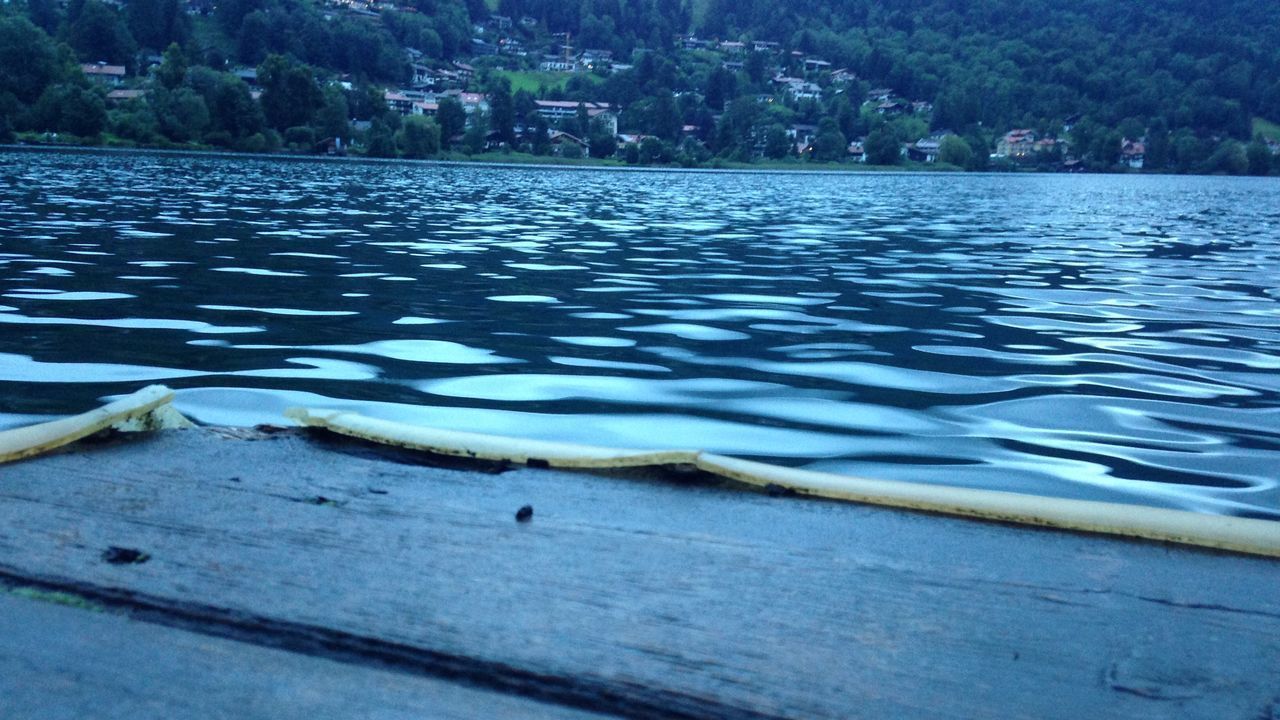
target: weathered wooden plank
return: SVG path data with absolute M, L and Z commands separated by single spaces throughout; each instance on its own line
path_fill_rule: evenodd
M 527 469 L 497 475 L 410 466 L 337 454 L 293 433 L 257 443 L 188 430 L 137 442 L 20 463 L 0 470 L 0 569 L 12 575 L 71 582 L 334 631 L 424 651 L 422 658 L 466 659 L 476 669 L 519 681 L 515 688 L 573 702 L 596 692 L 604 708 L 637 716 L 934 717 L 1256 717 L 1271 712 L 1280 690 L 1280 563 L 1262 559 L 824 502 L 777 498 L 707 486 Z M 110 565 L 100 555 L 111 545 L 141 548 L 152 557 L 143 565 Z M 525 503 L 535 507 L 533 521 L 519 525 L 512 516 Z
M 603 717 L 436 679 L 351 664 L 217 638 L 109 614 L 17 597 L 0 592 L 0 716 L 9 720 L 36 718 L 43 720 L 201 718 L 205 720 L 259 718 L 310 720 L 364 718 L 381 720 L 435 718 L 443 720 L 471 720 L 478 717 L 587 720 Z

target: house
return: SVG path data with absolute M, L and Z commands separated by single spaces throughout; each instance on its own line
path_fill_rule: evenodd
M 816 138 L 818 131 L 818 126 L 810 124 L 794 124 L 786 131 L 789 138 L 798 143 L 809 144 Z
M 256 68 L 244 68 L 233 71 L 233 74 L 248 85 L 250 88 L 258 87 L 258 80 Z
M 849 159 L 858 163 L 866 163 L 866 156 L 863 141 L 856 140 L 849 143 L 848 150 Z
M 579 69 L 590 72 L 599 69 L 609 69 L 612 62 L 612 51 L 593 49 L 586 49 L 578 56 L 578 65 Z
M 876 88 L 868 91 L 866 98 L 866 102 L 885 102 L 891 100 L 894 94 L 893 90 L 889 88 Z
M 576 145 L 584 155 L 588 150 L 588 143 L 585 141 L 571 134 L 557 130 L 552 130 L 549 134 L 549 138 L 554 154 L 559 155 L 563 154 L 565 147 L 569 145 Z
M 593 120 L 598 119 L 605 123 L 611 134 L 617 134 L 617 128 L 618 118 L 617 114 L 608 103 L 594 102 L 586 102 L 538 100 L 536 104 L 538 113 L 552 122 L 556 122 L 571 118 L 577 117 L 580 105 L 585 110 L 588 118 Z
M 432 84 L 434 76 L 430 68 L 425 65 L 415 63 L 411 65 L 412 77 L 412 84 L 416 86 Z
M 498 41 L 498 50 L 499 54 L 519 56 L 523 57 L 528 55 L 523 43 L 517 39 L 508 37 L 504 37 Z
M 745 43 L 737 41 L 722 41 L 718 46 L 720 51 L 726 53 L 733 55 L 739 55 L 745 52 Z
M 475 73 L 474 69 L 471 65 L 456 61 L 452 64 L 460 79 L 464 82 L 468 82 L 474 78 Z
M 1272 139 L 1267 139 L 1266 144 L 1272 155 L 1280 155 L 1280 140 Z
M 775 55 L 781 51 L 781 47 L 780 43 L 772 41 L 753 41 L 752 46 L 753 51 L 758 52 L 767 52 Z
M 816 83 L 801 81 L 787 86 L 787 92 L 795 101 L 813 100 L 817 100 L 821 98 L 821 88 Z
M 1011 158 L 1025 158 L 1033 152 L 1037 134 L 1032 129 L 1014 129 L 1005 134 L 997 143 L 996 155 Z
M 576 67 L 576 63 L 558 56 L 547 55 L 539 65 L 539 69 L 544 72 L 573 72 Z
M 804 69 L 806 73 L 817 72 L 830 71 L 832 64 L 829 62 L 818 59 L 810 58 L 806 58 L 804 61 Z
M 911 104 L 911 110 L 913 114 L 920 115 L 930 115 L 933 111 L 933 104 L 927 101 L 913 101 Z
M 1042 138 L 1034 142 L 1033 147 L 1033 152 L 1038 153 L 1052 153 L 1062 148 L 1065 144 L 1054 138 Z
M 772 78 L 772 83 L 781 87 L 784 93 L 796 100 L 815 100 L 821 98 L 821 88 L 817 85 L 800 78 L 786 76 L 779 73 Z
M 876 113 L 885 116 L 895 116 L 905 114 L 910 108 L 910 106 L 902 102 L 894 100 L 886 100 L 878 103 L 875 108 Z
M 414 99 L 407 94 L 401 91 L 386 90 L 383 98 L 389 109 L 405 116 L 414 114 L 413 105 Z
M 454 97 L 462 106 L 465 113 L 469 120 L 478 112 L 482 114 L 488 113 L 490 107 L 487 98 L 484 94 L 479 93 L 459 92 L 451 91 L 444 94 Z
M 915 162 L 932 163 L 937 162 L 939 154 L 941 142 L 939 140 L 931 138 L 922 138 L 907 146 L 907 158 Z
M 118 65 L 109 65 L 104 62 L 82 64 L 81 68 L 85 76 L 92 81 L 105 86 L 117 86 L 124 80 L 126 73 L 126 67 Z
M 845 84 L 858 80 L 857 76 L 854 72 L 844 68 L 843 68 L 832 71 L 830 79 L 833 84 Z
M 1144 164 L 1145 156 L 1145 143 L 1141 140 L 1130 140 L 1126 138 L 1122 140 L 1121 149 L 1121 164 L 1132 169 L 1142 169 Z
M 108 92 L 106 98 L 107 102 L 111 104 L 118 104 L 143 98 L 145 95 L 145 91 L 138 89 L 113 89 Z
M 421 116 L 434 117 L 438 114 L 439 106 L 438 102 L 434 101 L 421 100 L 413 102 L 412 107 L 412 114 Z
M 512 20 L 510 17 L 495 14 L 490 16 L 489 22 L 490 26 L 500 31 L 508 30 L 512 28 Z
M 646 139 L 654 136 L 639 134 L 633 134 L 625 133 L 616 135 L 619 146 L 638 145 Z

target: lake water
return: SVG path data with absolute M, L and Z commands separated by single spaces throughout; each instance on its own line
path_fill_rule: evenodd
M 691 447 L 850 474 L 1280 518 L 1280 182 L 1245 178 L 629 172 L 122 154 L 0 152 L 0 427 L 71 413 L 156 381 L 178 388 L 178 408 L 203 424 L 280 422 L 291 405 L 352 408 L 370 415 L 459 429 L 623 447 Z

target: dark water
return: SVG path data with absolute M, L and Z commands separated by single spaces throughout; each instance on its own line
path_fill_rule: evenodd
M 351 407 L 368 414 L 463 429 L 629 447 L 697 447 L 844 473 L 1280 517 L 1280 182 L 1219 178 L 638 173 L 92 154 L 0 154 L 0 426 L 77 410 L 154 381 L 179 388 L 179 408 L 202 423 L 275 422 L 289 405 Z

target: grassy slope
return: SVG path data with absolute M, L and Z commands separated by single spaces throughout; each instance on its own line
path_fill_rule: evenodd
M 495 71 L 496 74 L 506 77 L 510 80 L 513 92 L 521 90 L 525 90 L 535 94 L 544 86 L 549 90 L 563 88 L 573 74 L 568 73 L 525 71 L 521 72 L 511 71 Z M 598 76 L 588 74 L 581 76 L 588 78 L 591 82 L 596 83 L 602 81 Z
M 1275 123 L 1262 118 L 1254 117 L 1252 129 L 1254 137 L 1260 134 L 1269 139 L 1280 140 L 1280 124 Z

